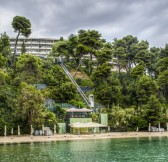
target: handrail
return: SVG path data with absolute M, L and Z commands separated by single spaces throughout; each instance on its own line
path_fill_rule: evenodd
M 76 87 L 79 93 L 82 97 L 87 105 L 90 107 L 90 102 L 87 97 L 82 90 L 75 80 L 70 73 L 63 63 L 60 63 L 60 65 L 64 71 L 71 81 Z

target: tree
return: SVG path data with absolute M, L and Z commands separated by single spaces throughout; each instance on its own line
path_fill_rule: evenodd
M 24 42 L 22 44 L 21 50 L 21 54 L 27 53 L 26 52 L 26 46 Z
M 81 47 L 78 43 L 78 36 L 77 36 L 73 34 L 71 34 L 68 38 L 68 40 L 64 41 L 66 40 L 61 40 L 54 45 L 53 47 L 50 55 L 55 57 L 59 57 L 60 56 L 65 58 L 67 62 L 69 61 L 73 67 L 78 67 L 80 63 L 81 58 L 83 54 L 83 50 L 82 45 Z
M 161 59 L 167 57 L 168 57 L 168 44 L 166 44 L 164 49 L 163 47 L 161 50 L 160 57 Z
M 29 125 L 33 124 L 33 120 L 35 120 L 35 118 L 40 114 L 38 114 L 42 108 L 42 103 L 43 105 L 44 100 L 43 96 L 41 92 L 31 85 L 29 85 L 23 82 L 20 86 L 20 92 L 17 97 L 17 106 L 16 104 L 17 109 L 16 111 L 18 116 L 24 120 L 28 120 L 27 121 Z
M 0 53 L 0 68 L 3 68 L 6 64 L 7 59 Z
M 165 100 L 164 102 L 168 103 L 168 80 L 167 82 L 168 74 L 168 57 L 167 57 L 160 59 L 157 64 L 157 68 L 158 76 L 157 81 L 160 87 L 160 91 L 161 93 L 160 97 L 164 100 Z
M 168 79 L 167 81 L 168 75 L 168 70 L 166 70 L 161 73 L 159 75 L 157 80 L 160 87 L 160 90 L 162 94 L 160 97 L 164 100 L 165 99 L 167 100 L 164 102 L 168 103 Z
M 77 91 L 76 92 L 76 87 L 70 82 L 67 82 L 63 83 L 59 86 L 61 87 L 52 87 L 50 90 L 50 97 L 57 101 L 58 102 L 68 102 L 74 99 L 76 95 Z
M 131 76 L 135 77 L 136 78 L 140 77 L 141 76 L 145 73 L 145 65 L 143 61 L 140 62 L 140 63 L 131 70 Z
M 5 56 L 6 61 L 5 62 L 7 61 L 8 65 L 7 63 L 8 66 L 11 61 L 11 54 L 10 43 L 9 36 L 4 32 L 5 33 L 1 34 L 0 41 L 0 56 L 1 54 L 4 58 Z
M 64 56 L 67 58 L 69 58 L 69 54 L 70 56 L 67 45 L 67 40 L 61 40 L 59 41 L 53 45 L 52 50 L 50 54 L 50 55 L 55 57 Z
M 135 62 L 138 63 L 142 61 L 146 64 L 148 64 L 150 59 L 150 53 L 148 49 L 149 47 L 149 43 L 146 41 L 142 41 L 140 42 L 139 42 L 135 49 L 136 49 L 137 52 L 135 56 Z
M 83 47 L 83 54 L 85 55 L 89 54 L 90 58 L 89 63 L 89 75 L 91 75 L 93 70 L 93 57 L 97 55 L 97 51 L 103 47 L 104 40 L 101 38 L 101 34 L 97 31 L 93 30 L 89 30 L 85 31 L 86 30 L 80 30 L 78 33 L 79 41 L 79 45 Z
M 136 93 L 138 98 L 139 104 L 140 106 L 146 104 L 151 96 L 152 95 L 157 94 L 158 92 L 158 88 L 159 88 L 156 82 L 156 81 L 153 80 L 149 77 L 145 75 L 141 76 L 137 81 L 136 86 Z
M 78 69 L 78 67 L 80 63 L 80 61 L 83 55 L 83 50 L 79 44 L 78 41 L 78 36 L 77 36 L 73 34 L 72 34 L 68 37 L 68 41 L 67 44 L 70 55 L 74 60 L 75 61 L 75 65 Z
M 110 114 L 110 121 L 109 121 L 111 126 L 114 128 L 120 128 L 120 129 L 124 128 L 127 122 L 125 117 L 125 113 L 124 109 L 120 108 L 122 107 L 117 106 L 113 106 L 112 110 Z
M 113 50 L 114 48 L 113 55 L 117 60 L 116 59 L 117 64 L 119 71 L 118 69 L 119 75 L 121 70 L 123 68 L 127 69 L 126 68 L 127 66 L 126 55 L 125 44 L 124 40 L 119 40 L 115 39 L 115 41 L 113 45 Z
M 97 68 L 93 73 L 91 78 L 94 83 L 95 88 L 100 85 L 103 83 L 101 82 L 107 82 L 107 79 L 110 77 L 111 73 L 111 67 L 106 63 L 103 64 L 98 66 Z
M 53 66 L 49 71 L 48 69 L 43 75 L 43 79 L 44 83 L 48 85 L 49 86 L 56 86 L 60 87 L 61 85 L 62 84 L 67 81 L 68 81 L 68 80 L 65 74 L 59 65 L 57 65 Z
M 158 73 L 162 73 L 163 71 L 168 70 L 168 57 L 167 57 L 160 59 L 157 63 L 157 71 Z
M 146 121 L 149 123 L 157 124 L 162 121 L 162 112 L 161 105 L 159 99 L 155 96 L 157 95 L 151 95 L 149 99 L 149 100 L 146 105 L 143 105 L 143 114 L 142 114 Z
M 112 46 L 108 43 L 104 45 L 104 47 L 97 52 L 97 56 L 96 57 L 98 62 L 98 66 L 100 64 L 101 65 L 110 61 L 111 61 L 112 57 Z
M 22 16 L 16 16 L 13 18 L 12 25 L 12 26 L 14 30 L 14 32 L 15 32 L 19 33 L 17 34 L 15 44 L 13 56 L 12 60 L 13 64 L 15 63 L 15 59 L 17 44 L 19 36 L 21 35 L 27 38 L 31 33 L 31 24 L 30 20 Z
M 158 62 L 161 51 L 161 49 L 159 48 L 153 47 L 151 48 L 150 49 L 150 57 L 149 62 L 146 66 L 147 70 L 147 72 L 149 75 L 150 76 L 156 78 L 157 74 L 157 69 L 156 71 L 157 66 L 157 62 Z
M 16 78 L 14 79 L 18 79 L 23 82 L 26 82 L 31 84 L 35 84 L 40 82 L 42 77 L 42 68 L 43 64 L 42 60 L 38 57 L 30 54 L 24 54 L 19 57 L 17 62 L 16 63 Z
M 1 86 L 6 84 L 8 79 L 9 79 L 9 77 L 1 68 L 0 70 L 0 86 Z
M 117 59 L 117 62 L 119 66 L 119 70 L 121 68 L 125 68 L 128 74 L 130 74 L 131 69 L 134 65 L 135 67 L 135 57 L 137 53 L 137 51 L 135 47 L 137 47 L 139 41 L 138 41 L 137 37 L 133 37 L 132 35 L 127 35 L 129 36 L 126 36 L 121 39 L 114 39 L 113 47 L 114 49 L 114 55 Z M 119 71 L 120 73 L 120 70 Z
M 97 70 L 93 73 L 92 79 L 94 83 L 95 95 L 96 99 L 105 106 L 109 108 L 114 104 L 119 104 L 121 100 L 121 86 L 119 80 L 114 76 L 116 75 L 111 75 L 111 72 L 110 67 L 109 67 L 104 64 L 100 67 L 100 65 Z

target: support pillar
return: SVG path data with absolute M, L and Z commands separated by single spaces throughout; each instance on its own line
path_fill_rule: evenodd
M 149 123 L 148 131 L 150 132 L 151 130 L 151 123 Z
M 6 125 L 4 127 L 4 136 L 6 137 L 7 134 Z
M 18 124 L 18 136 L 20 136 L 20 126 Z

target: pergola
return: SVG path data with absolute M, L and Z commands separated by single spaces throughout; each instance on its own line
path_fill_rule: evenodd
M 85 123 L 75 122 L 77 123 L 73 123 L 69 124 L 70 127 L 74 129 L 77 129 L 78 130 L 78 134 L 80 134 L 80 129 L 81 129 L 85 128 L 83 129 L 87 128 L 85 129 L 93 128 L 93 132 L 95 135 L 96 131 L 96 128 L 105 127 L 107 127 L 107 125 L 105 125 L 98 123 L 91 122 Z
M 79 109 L 75 108 L 71 108 L 65 111 L 68 112 L 92 112 L 92 110 L 85 108 Z
M 69 124 L 70 127 L 75 128 L 95 128 L 102 127 L 106 127 L 108 126 L 98 123 L 90 122 L 86 123 L 82 123 L 79 122 L 75 123 Z

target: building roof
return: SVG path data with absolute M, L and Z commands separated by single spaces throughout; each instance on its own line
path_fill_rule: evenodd
M 69 124 L 70 127 L 75 128 L 90 128 L 103 127 L 107 127 L 107 125 L 105 125 L 98 123 L 91 122 L 85 123 L 76 122 L 76 123 Z
M 46 37 L 42 38 L 32 37 L 25 38 L 27 37 L 19 37 L 18 40 L 30 40 L 28 39 L 37 40 L 57 40 L 58 41 L 60 39 L 52 38 L 44 38 Z M 9 39 L 11 40 L 12 39 L 16 39 L 16 37 L 10 37 Z
M 66 112 L 92 112 L 92 110 L 85 108 L 80 109 L 74 108 L 69 108 L 71 109 L 67 109 Z

